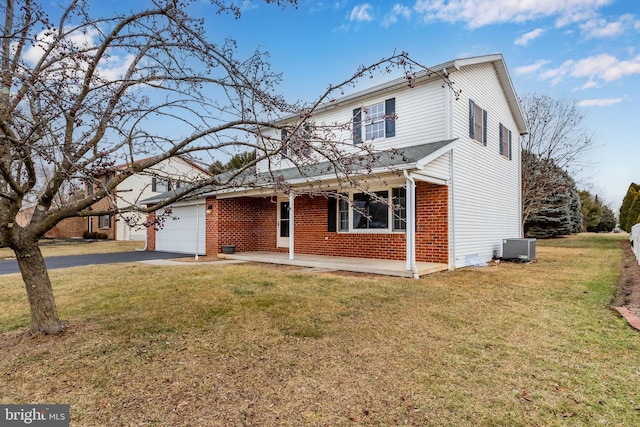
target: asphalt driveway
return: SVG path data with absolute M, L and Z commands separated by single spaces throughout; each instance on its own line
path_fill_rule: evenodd
M 49 270 L 72 267 L 99 264 L 106 264 L 128 262 L 182 258 L 188 257 L 188 254 L 166 252 L 150 251 L 133 251 L 129 252 L 122 252 L 99 254 L 76 255 L 66 256 L 49 257 L 45 258 L 45 262 Z M 15 260 L 4 260 L 0 262 L 0 275 L 20 272 L 17 261 Z

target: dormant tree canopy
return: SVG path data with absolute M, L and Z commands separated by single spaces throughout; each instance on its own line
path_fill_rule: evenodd
M 295 135 L 299 128 L 311 133 L 300 144 L 314 140 L 314 147 L 296 147 L 305 152 L 312 150 L 330 161 L 344 161 L 335 132 L 351 122 L 318 125 L 309 120 L 317 106 L 331 104 L 331 100 L 359 78 L 378 69 L 403 66 L 411 83 L 417 65 L 402 52 L 361 68 L 343 81 L 330 87 L 313 102 L 303 105 L 288 102 L 274 91 L 281 77 L 270 69 L 266 53 L 258 50 L 247 58 L 238 58 L 234 40 L 215 43 L 208 39 L 203 21 L 187 15 L 191 0 L 152 0 L 128 3 L 123 12 L 108 16 L 93 16 L 90 1 L 69 1 L 47 14 L 38 0 L 2 0 L 2 49 L 0 97 L 0 245 L 12 248 L 18 258 L 31 306 L 32 332 L 57 333 L 64 330 L 64 324 L 58 319 L 47 271 L 38 247 L 38 239 L 64 218 L 152 210 L 190 196 L 206 185 L 225 186 L 243 176 L 259 161 L 280 154 L 285 143 L 279 135 Z M 232 173 L 194 180 L 189 189 L 148 208 L 133 206 L 117 207 L 115 188 L 130 175 L 141 173 L 153 174 L 153 165 L 177 156 L 209 164 L 221 155 L 254 150 L 257 156 Z M 233 1 L 211 0 L 212 12 L 240 17 L 240 11 Z M 16 214 L 27 205 L 36 207 L 30 221 L 22 227 L 16 223 Z M 100 200 L 109 199 L 108 208 L 97 210 L 93 204 Z M 283 7 L 296 0 L 264 0 Z M 87 185 L 95 189 L 92 194 L 84 193 Z

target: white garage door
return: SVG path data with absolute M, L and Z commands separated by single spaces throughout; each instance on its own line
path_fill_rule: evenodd
M 175 252 L 189 254 L 194 254 L 205 255 L 205 208 L 204 203 L 197 205 L 171 207 L 173 218 L 165 218 L 164 227 L 156 232 L 156 251 Z

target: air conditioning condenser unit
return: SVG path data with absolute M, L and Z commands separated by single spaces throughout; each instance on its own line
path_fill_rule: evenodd
M 517 260 L 525 262 L 535 259 L 535 245 L 536 239 L 532 238 L 523 238 L 521 239 L 503 239 L 502 252 L 502 258 L 506 260 Z

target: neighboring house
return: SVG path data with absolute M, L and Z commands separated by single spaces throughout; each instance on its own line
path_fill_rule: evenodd
M 138 205 L 141 200 L 181 187 L 193 181 L 210 176 L 208 172 L 200 165 L 180 157 L 175 157 L 164 160 L 143 173 L 134 174 L 119 184 L 111 197 L 104 198 L 92 206 L 94 210 L 107 209 L 116 205 L 118 209 L 125 209 L 133 205 Z M 134 212 L 123 212 L 123 213 L 90 217 L 85 220 L 89 232 L 95 231 L 107 234 L 109 239 L 122 240 L 145 240 L 147 232 L 144 227 L 133 227 L 129 224 L 136 223 L 140 224 L 146 220 L 146 214 Z M 116 174 L 119 167 L 123 168 L 129 165 L 115 166 Z M 127 222 L 125 218 L 135 218 L 135 221 Z M 108 181 L 111 177 L 105 175 L 104 179 Z M 92 192 L 93 188 L 87 188 L 87 191 Z
M 503 57 L 497 54 L 449 61 L 432 69 L 446 72 L 460 94 L 459 98 L 438 76 L 418 75 L 412 87 L 402 78 L 345 97 L 318 110 L 311 119 L 317 123 L 353 122 L 340 137 L 352 144 L 354 154 L 363 140 L 382 152 L 373 168 L 369 188 L 379 199 L 357 189 L 345 190 L 339 184 L 329 162 L 307 165 L 305 174 L 284 156 L 259 163 L 255 172 L 258 181 L 265 182 L 262 189 L 249 188 L 209 192 L 199 199 L 174 204 L 171 208 L 178 221 L 168 220 L 161 230 L 149 229 L 149 249 L 217 255 L 223 245 L 234 244 L 238 252 L 255 251 L 288 252 L 290 260 L 301 254 L 369 258 L 406 261 L 407 270 L 416 271 L 417 262 L 441 263 L 447 268 L 461 267 L 501 255 L 503 238 L 522 238 L 521 219 L 520 135 L 527 133 L 525 123 Z M 275 174 L 295 189 L 307 188 L 311 176 L 317 189 L 320 183 L 329 196 L 287 195 L 269 189 L 268 177 Z M 338 191 L 350 201 L 331 196 L 331 191 Z M 162 199 L 162 195 L 145 201 L 149 203 Z M 393 202 L 379 203 L 380 198 Z

